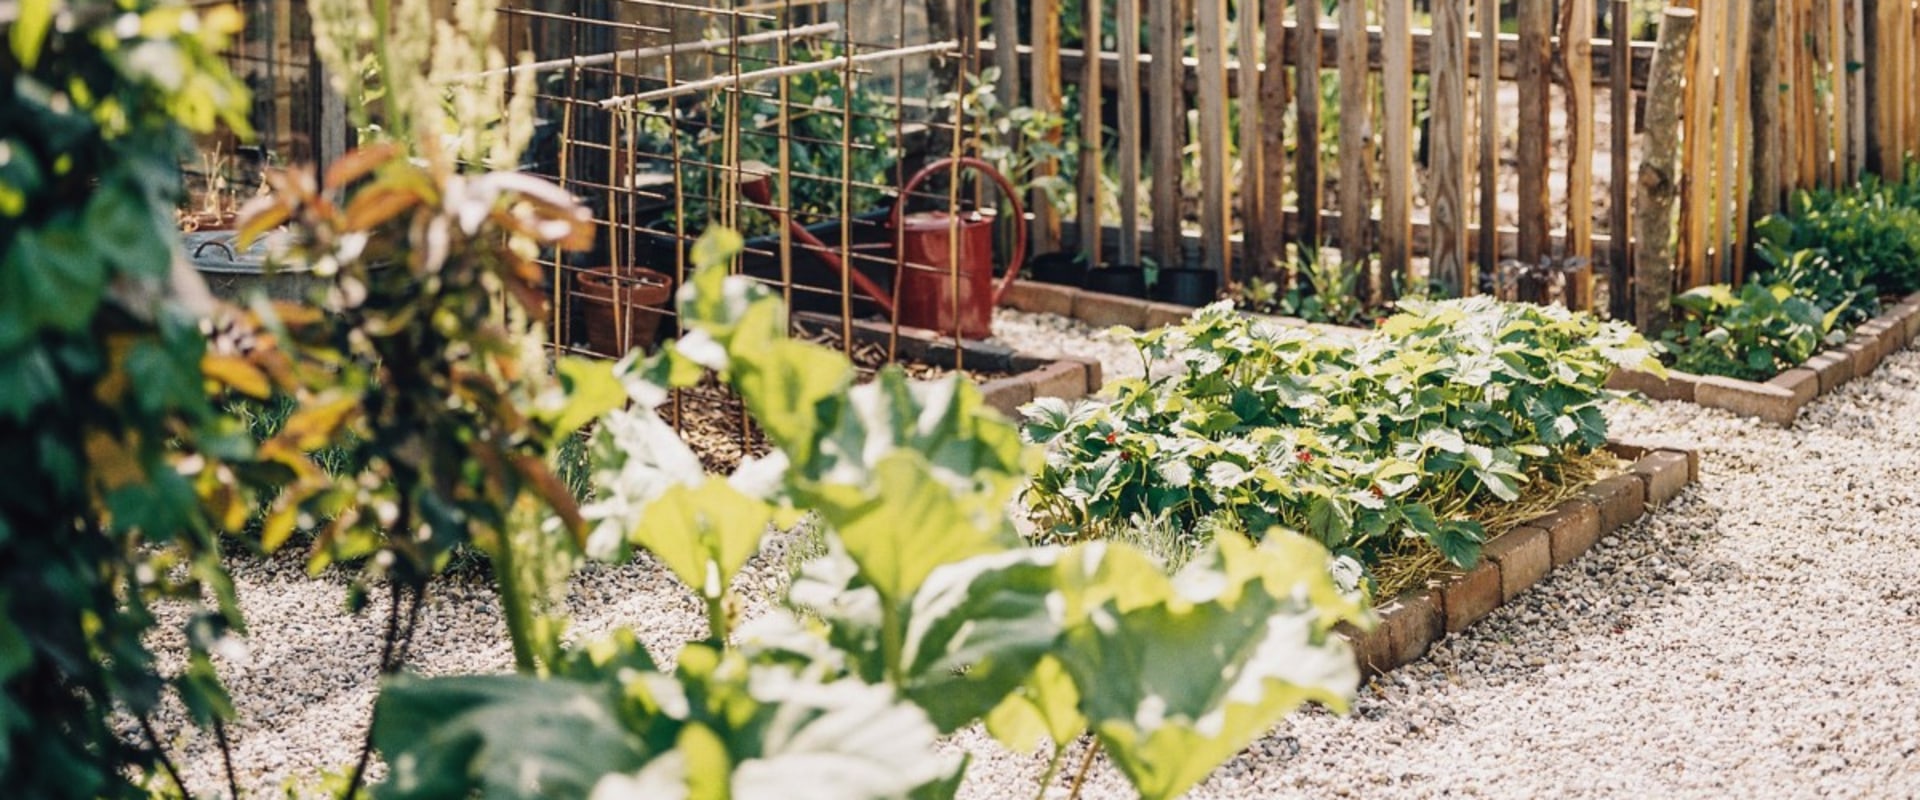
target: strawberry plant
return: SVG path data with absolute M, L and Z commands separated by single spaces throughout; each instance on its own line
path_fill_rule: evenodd
M 1145 798 L 1180 794 L 1301 702 L 1343 707 L 1357 679 L 1351 655 L 1327 628 L 1363 613 L 1329 578 L 1326 552 L 1301 537 L 1276 533 L 1259 545 L 1235 539 L 1204 551 L 1175 578 L 1138 549 L 1104 543 L 1034 548 L 1021 546 L 1003 510 L 1038 458 L 1010 423 L 984 407 L 977 389 L 957 377 L 914 384 L 895 367 L 860 387 L 843 355 L 786 337 L 783 308 L 762 286 L 723 273 L 739 238 L 710 231 L 692 253 L 703 266 L 679 297 L 689 334 L 644 361 L 632 356 L 618 368 L 635 405 L 606 417 L 594 443 L 601 495 L 583 510 L 594 522 L 588 552 L 617 561 L 638 547 L 651 553 L 709 606 L 710 638 L 683 648 L 671 670 L 657 666 L 627 633 L 563 651 L 540 675 L 395 678 L 382 691 L 374 736 L 393 769 L 379 796 L 810 796 L 840 798 L 951 797 L 966 763 L 934 753 L 936 737 L 977 721 L 1011 744 L 1065 743 L 1089 728 Z M 728 476 L 703 476 L 689 448 L 654 411 L 672 387 L 692 385 L 713 372 L 737 390 L 774 448 Z M 826 535 L 826 555 L 804 564 L 781 609 L 737 625 L 730 583 L 771 525 L 792 524 L 802 511 L 814 514 Z
M 1648 345 L 1630 329 L 1559 309 L 1473 299 L 1438 302 L 1407 301 L 1404 310 L 1355 343 L 1322 340 L 1301 329 L 1263 327 L 1222 302 L 1201 310 L 1186 324 L 1140 334 L 1134 338 L 1152 377 L 1118 382 L 1111 396 L 1092 402 L 1037 401 L 1026 408 L 1025 436 L 1048 447 L 1046 466 L 1022 495 L 1046 541 L 1108 537 L 1142 525 L 1169 525 L 1199 540 L 1256 536 L 1274 526 L 1305 531 L 1340 556 L 1341 574 L 1354 577 L 1403 539 L 1422 539 L 1459 567 L 1475 564 L 1486 532 L 1467 513 L 1484 504 L 1517 500 L 1527 483 L 1568 454 L 1588 452 L 1606 442 L 1603 404 L 1617 395 L 1602 386 L 1615 366 L 1659 369 Z

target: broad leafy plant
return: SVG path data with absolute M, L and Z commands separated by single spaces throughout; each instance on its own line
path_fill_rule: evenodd
M 603 493 L 585 512 L 595 521 L 588 551 L 615 560 L 644 548 L 708 604 L 712 636 L 682 649 L 670 671 L 657 666 L 628 633 L 570 650 L 553 661 L 548 675 L 397 679 L 383 691 L 375 736 L 393 770 L 382 796 L 549 796 L 558 793 L 616 797 L 951 797 L 965 762 L 934 754 L 936 737 L 979 720 L 1010 744 L 1064 743 L 1089 728 L 1146 798 L 1177 796 L 1302 701 L 1343 707 L 1357 678 L 1350 654 L 1328 627 L 1363 612 L 1328 579 L 1326 552 L 1302 538 L 1275 533 L 1262 545 L 1236 540 L 1204 552 L 1174 578 L 1141 551 L 1115 544 L 1030 548 L 1020 545 L 1003 510 L 1038 455 L 960 378 L 914 384 L 895 368 L 858 387 L 850 363 L 834 351 L 786 337 L 783 307 L 764 288 L 719 269 L 739 242 L 711 231 L 694 249 L 702 268 L 679 297 L 689 334 L 645 361 L 625 361 L 622 378 L 636 404 L 604 419 L 595 444 Z M 728 476 L 703 476 L 690 450 L 654 412 L 670 388 L 703 381 L 712 372 L 737 390 L 774 449 Z M 828 554 L 804 565 L 782 607 L 738 625 L 731 583 L 772 525 L 791 524 L 803 510 L 825 531 Z
M 1871 174 L 1863 176 L 1859 185 L 1838 190 L 1826 189 L 1796 193 L 1787 212 L 1773 216 L 1756 225 L 1756 233 L 1764 245 L 1788 252 L 1799 250 L 1819 250 L 1826 256 L 1818 265 L 1839 285 L 1852 292 L 1870 291 L 1886 297 L 1897 297 L 1920 290 L 1920 164 L 1908 164 L 1902 181 L 1889 182 Z M 1825 295 L 1819 299 L 1832 308 L 1843 298 Z M 1863 302 L 1862 311 L 1870 311 Z
M 220 533 L 237 530 L 247 517 L 254 482 L 235 468 L 253 457 L 251 441 L 211 401 L 233 381 L 252 393 L 269 391 L 243 349 L 210 349 L 200 325 L 215 309 L 203 283 L 181 260 L 173 212 L 182 195 L 177 165 L 192 134 L 223 122 L 244 134 L 247 94 L 218 58 L 241 21 L 233 8 L 158 1 L 29 0 L 0 6 L 0 76 L 0 303 L 0 529 L 0 783 L 11 797 L 145 797 L 137 782 L 173 768 L 164 748 L 174 733 L 156 731 L 148 719 L 165 691 L 175 690 L 193 721 L 217 726 L 232 710 L 212 668 L 210 650 L 243 626 L 230 580 L 220 561 Z M 163 596 L 188 604 L 183 668 L 162 671 L 148 645 L 157 625 L 152 604 Z
M 1406 538 L 1425 540 L 1456 566 L 1476 563 L 1486 531 L 1466 513 L 1482 504 L 1517 500 L 1529 480 L 1569 453 L 1588 452 L 1606 442 L 1602 405 L 1616 395 L 1602 386 L 1618 365 L 1659 369 L 1648 345 L 1628 328 L 1560 309 L 1473 299 L 1438 302 L 1408 301 L 1406 309 L 1354 343 L 1325 340 L 1303 330 L 1262 325 L 1221 302 L 1201 310 L 1186 324 L 1139 334 L 1135 340 L 1153 378 L 1119 381 L 1110 397 L 1088 402 L 1041 400 L 1027 407 L 1026 437 L 1048 447 L 1047 465 L 1022 496 L 1046 541 L 1110 537 L 1144 525 L 1168 525 L 1200 540 L 1257 536 L 1274 526 L 1305 531 L 1339 555 L 1342 573 L 1352 578 Z
M 1675 325 L 1663 333 L 1664 359 L 1680 371 L 1763 381 L 1807 360 L 1825 347 L 1843 343 L 1854 325 L 1870 317 L 1877 306 L 1873 287 L 1863 284 L 1865 275 L 1836 268 L 1826 251 L 1805 249 L 1789 252 L 1763 241 L 1756 250 L 1770 267 L 1737 290 L 1726 283 L 1697 287 L 1674 298 L 1679 315 Z

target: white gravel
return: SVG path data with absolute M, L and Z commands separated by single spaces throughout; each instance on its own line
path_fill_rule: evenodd
M 1214 775 L 1193 797 L 1920 797 L 1920 387 L 1920 352 L 1908 350 L 1809 408 L 1796 428 L 1786 431 L 1684 403 L 1617 408 L 1611 417 L 1620 434 L 1692 444 L 1703 451 L 1701 485 L 1651 517 L 1624 530 L 1462 635 L 1448 637 L 1426 658 L 1366 687 L 1351 716 L 1299 713 Z M 339 582 L 307 578 L 296 563 L 237 562 L 235 574 L 252 634 L 248 656 L 222 665 L 241 712 L 233 733 L 242 783 L 260 789 L 350 764 L 372 699 L 380 616 L 346 617 Z M 703 632 L 700 610 L 681 587 L 657 568 L 644 564 L 589 571 L 578 579 L 570 604 L 579 637 L 632 625 L 660 657 Z M 485 585 L 443 585 L 425 615 L 410 665 L 427 673 L 507 669 L 511 660 L 497 606 Z M 1101 357 L 1111 375 L 1138 374 L 1138 358 L 1123 341 L 1056 317 L 1002 311 L 996 321 L 1002 340 L 1033 352 L 1064 350 Z M 1003 751 L 977 732 L 962 732 L 953 743 L 976 753 L 964 797 L 1032 797 L 1044 760 Z M 223 786 L 217 756 L 204 735 L 181 742 L 195 786 Z M 1089 773 L 1086 797 L 1131 797 L 1119 775 L 1101 757 Z M 747 580 L 764 587 L 777 579 L 777 553 L 749 568 Z M 1053 794 L 1063 796 L 1080 748 L 1064 764 Z

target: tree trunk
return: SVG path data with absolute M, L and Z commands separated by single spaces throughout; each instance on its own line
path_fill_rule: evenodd
M 1638 178 L 1640 189 L 1634 227 L 1639 235 L 1636 245 L 1634 277 L 1637 319 L 1643 333 L 1656 337 L 1668 326 L 1671 316 L 1673 273 L 1673 208 L 1681 186 L 1678 170 L 1678 142 L 1683 84 L 1687 77 L 1689 52 L 1698 12 L 1681 8 L 1668 8 L 1664 13 L 1652 68 L 1643 159 Z

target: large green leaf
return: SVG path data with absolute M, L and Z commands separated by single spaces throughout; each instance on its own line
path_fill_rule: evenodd
M 925 710 L 944 734 L 987 714 L 1026 679 L 1037 661 L 1053 649 L 1062 631 L 1055 616 L 1053 578 L 1057 549 L 1031 549 L 976 557 L 937 568 L 914 596 L 908 612 L 903 657 L 904 695 Z
M 615 686 L 521 676 L 471 676 L 428 679 L 404 676 L 388 680 L 377 703 L 373 739 L 389 767 L 389 778 L 375 789 L 378 798 L 466 798 L 475 794 L 504 800 L 586 796 L 606 774 L 636 772 L 650 757 L 642 741 L 622 724 Z
M 676 485 L 646 507 L 631 535 L 633 541 L 659 558 L 676 577 L 706 598 L 722 597 L 741 567 L 756 551 L 774 515 L 770 505 L 741 493 L 722 479 L 708 479 L 696 486 Z
M 985 717 L 986 728 L 993 737 L 1011 749 L 1023 752 L 1033 751 L 1043 740 L 1062 748 L 1087 728 L 1086 718 L 1077 710 L 1080 699 L 1078 689 L 1057 658 L 1048 656 L 1041 659 L 1020 686 Z
M 1326 554 L 1308 541 L 1275 531 L 1257 548 L 1229 538 L 1158 587 L 1135 569 L 1122 567 L 1137 587 L 1085 608 L 1084 618 L 1070 619 L 1059 658 L 1081 694 L 1080 707 L 1116 763 L 1145 799 L 1162 800 L 1184 792 L 1302 703 L 1312 700 L 1343 709 L 1359 679 L 1349 646 L 1326 632 L 1333 619 L 1358 614 L 1358 608 L 1332 586 Z M 1109 547 L 1103 556 L 1129 561 L 1124 548 Z M 1062 566 L 1083 570 L 1086 563 L 1067 559 Z
M 918 590 L 931 572 L 945 564 L 1006 549 L 996 531 L 981 528 L 973 515 L 979 505 L 977 499 L 958 497 L 951 489 L 933 478 L 929 464 L 916 453 L 899 449 L 882 457 L 873 468 L 871 490 L 859 496 L 821 497 L 820 513 L 837 532 L 849 556 L 859 566 L 861 574 L 887 603 L 900 604 Z

